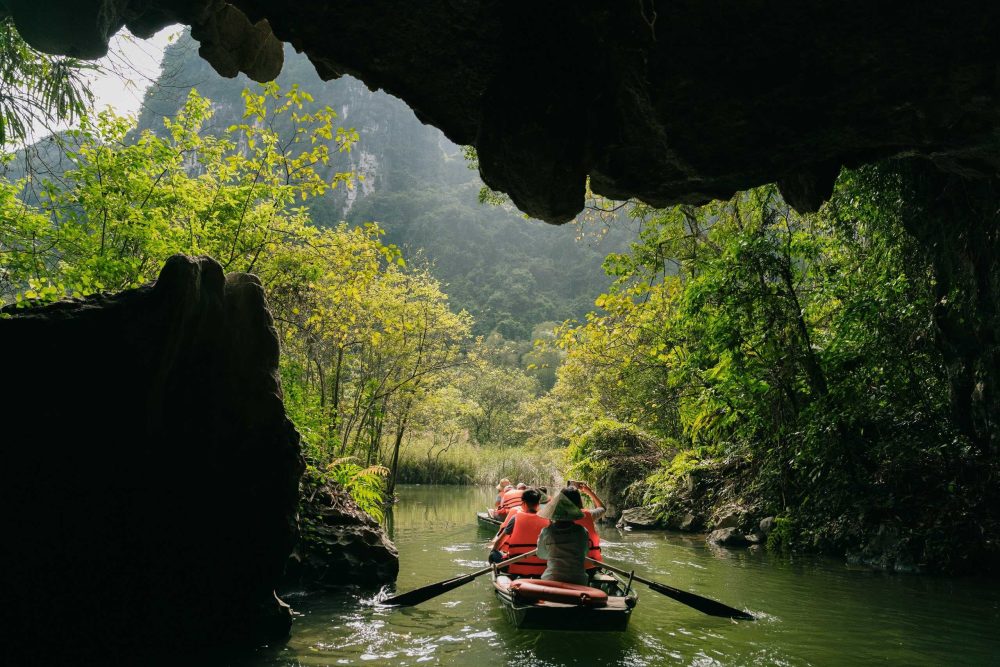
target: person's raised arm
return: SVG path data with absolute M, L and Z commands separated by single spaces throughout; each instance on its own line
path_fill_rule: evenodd
M 594 503 L 596 507 L 603 509 L 605 508 L 603 501 L 602 501 L 588 484 L 584 482 L 577 482 L 576 487 L 582 492 L 588 496 Z

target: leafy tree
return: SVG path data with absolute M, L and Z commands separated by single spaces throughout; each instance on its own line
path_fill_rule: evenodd
M 308 227 L 308 213 L 296 203 L 351 180 L 348 174 L 337 174 L 330 183 L 319 178 L 313 167 L 330 159 L 327 147 L 312 140 L 332 133 L 333 112 L 327 109 L 308 114 L 300 111 L 310 97 L 296 88 L 284 93 L 270 84 L 259 94 L 247 93 L 246 123 L 232 127 L 224 139 L 202 133 L 203 124 L 212 116 L 211 103 L 193 91 L 179 116 L 164 121 L 167 137 L 145 132 L 133 143 L 127 137 L 134 124 L 108 110 L 83 118 L 79 128 L 67 132 L 67 155 L 73 166 L 60 179 L 43 182 L 37 206 L 29 207 L 19 200 L 28 180 L 1 185 L 4 225 L 0 230 L 0 248 L 6 253 L 7 278 L 1 298 L 51 298 L 132 287 L 153 279 L 166 256 L 178 252 L 216 257 L 226 270 L 260 271 L 261 261 L 283 243 L 305 243 L 319 232 Z M 283 141 L 262 122 L 270 115 L 296 117 L 295 133 Z M 349 150 L 355 136 L 339 129 L 343 150 Z
M 503 448 L 524 444 L 524 433 L 518 427 L 518 416 L 520 409 L 534 398 L 538 390 L 537 382 L 519 369 L 498 366 L 480 357 L 473 370 L 463 381 L 463 392 L 476 406 L 465 416 L 473 438 L 480 445 Z
M 590 428 L 605 418 L 681 446 L 683 461 L 726 460 L 738 476 L 728 478 L 714 502 L 729 499 L 787 519 L 782 544 L 824 549 L 862 549 L 887 523 L 904 536 L 894 557 L 952 568 L 962 548 L 986 555 L 990 538 L 962 543 L 955 534 L 995 535 L 998 524 L 980 497 L 993 497 L 965 471 L 977 464 L 950 411 L 946 379 L 930 314 L 935 306 L 934 268 L 905 227 L 904 187 L 880 171 L 883 167 L 843 173 L 831 202 L 816 215 L 796 215 L 770 185 L 700 208 L 682 206 L 660 211 L 634 204 L 629 211 L 644 227 L 631 252 L 608 257 L 605 268 L 617 281 L 585 323 L 560 329 L 558 343 L 568 352 L 550 396 L 565 405 L 573 459 L 597 469 L 605 458 L 583 452 Z M 675 489 L 673 477 L 691 466 L 664 464 L 648 483 Z M 948 528 L 949 516 L 965 517 Z
M 10 17 L 0 19 L 0 148 L 24 142 L 38 126 L 47 127 L 53 121 L 73 121 L 84 114 L 93 99 L 85 76 L 88 70 L 95 70 L 97 66 L 72 58 L 54 57 L 31 48 L 19 35 Z

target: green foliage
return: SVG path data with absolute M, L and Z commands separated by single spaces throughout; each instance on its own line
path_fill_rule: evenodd
M 676 493 L 679 488 L 684 485 L 687 479 L 701 467 L 703 461 L 695 451 L 690 449 L 683 449 L 675 454 L 668 465 L 656 469 L 642 480 L 642 502 L 649 504 L 656 504 Z
M 633 484 L 644 480 L 652 469 L 660 464 L 666 453 L 654 437 L 644 432 L 634 425 L 601 418 L 593 423 L 588 430 L 571 439 L 565 456 L 569 466 L 569 478 L 581 479 L 608 491 L 616 505 L 621 505 L 624 500 L 632 500 Z
M 0 147 L 16 144 L 29 138 L 32 132 L 54 121 L 73 121 L 84 113 L 93 99 L 85 76 L 88 70 L 95 70 L 97 66 L 72 58 L 54 57 L 31 48 L 18 34 L 11 19 L 7 17 L 0 19 Z
M 501 207 L 513 208 L 513 204 L 510 199 L 505 193 L 493 190 L 484 184 L 479 190 L 478 199 L 478 203 L 492 206 Z M 477 150 L 472 146 L 463 146 L 463 155 L 467 162 L 469 170 L 479 171 L 479 160 Z
M 362 509 L 368 513 L 377 521 L 381 522 L 384 518 L 384 508 L 386 500 L 385 490 L 385 479 L 389 473 L 389 469 L 381 465 L 361 466 L 354 457 L 345 457 L 333 461 L 326 466 L 322 479 L 335 481 L 348 492 L 358 505 Z
M 490 352 L 481 348 L 473 353 L 469 372 L 463 380 L 463 391 L 475 407 L 466 413 L 465 420 L 474 441 L 479 444 L 501 449 L 524 444 L 525 432 L 519 419 L 522 407 L 534 399 L 538 391 L 537 382 L 518 368 L 511 368 L 497 364 L 489 358 Z
M 400 462 L 400 482 L 409 483 L 494 485 L 503 477 L 520 480 L 530 484 L 553 485 L 561 463 L 561 451 L 536 452 L 514 448 L 501 450 L 489 447 L 482 447 L 466 441 L 458 442 L 448 449 L 443 450 L 426 436 L 421 436 L 408 443 Z
M 0 285 L 0 300 L 45 300 L 134 287 L 154 279 L 165 258 L 178 252 L 216 257 L 226 270 L 267 273 L 263 264 L 290 246 L 306 247 L 324 235 L 310 226 L 301 201 L 350 180 L 340 173 L 327 183 L 311 167 L 329 159 L 325 146 L 311 145 L 311 137 L 331 132 L 333 112 L 298 113 L 304 98 L 298 90 L 284 92 L 269 84 L 257 95 L 247 96 L 247 122 L 230 128 L 222 138 L 202 132 L 213 113 L 210 102 L 192 91 L 177 118 L 164 120 L 165 137 L 146 132 L 129 142 L 134 123 L 107 110 L 81 119 L 80 127 L 61 136 L 71 168 L 58 178 L 35 183 L 31 178 L 0 185 L 1 216 L 0 249 L 6 256 L 4 281 Z M 260 127 L 263 113 L 296 118 L 296 133 L 284 140 Z M 38 204 L 27 206 L 21 197 L 31 194 Z
M 758 188 L 701 208 L 682 206 L 660 211 L 636 204 L 629 213 L 644 226 L 632 252 L 608 256 L 606 269 L 616 282 L 583 324 L 559 329 L 557 342 L 567 353 L 551 395 L 569 411 L 570 459 L 582 474 L 600 475 L 620 466 L 590 442 L 588 432 L 606 419 L 636 426 L 689 452 L 647 478 L 646 499 L 692 492 L 679 482 L 698 472 L 700 493 L 749 504 L 762 514 L 785 516 L 779 548 L 857 549 L 906 516 L 907 547 L 915 561 L 952 562 L 934 533 L 947 530 L 947 512 L 980 494 L 975 485 L 956 482 L 973 463 L 968 442 L 957 433 L 949 406 L 948 387 L 932 321 L 935 274 L 926 255 L 904 228 L 903 183 L 880 167 L 844 172 L 829 204 L 815 215 L 798 215 L 783 202 L 773 186 Z M 715 471 L 729 470 L 724 480 Z
M 609 419 L 602 419 L 592 424 L 589 430 L 572 439 L 566 456 L 571 466 L 570 471 L 573 476 L 580 475 L 587 479 L 596 479 L 607 474 L 609 469 L 617 466 L 620 460 L 637 456 L 644 457 L 651 453 L 658 456 L 659 450 L 654 439 L 633 425 L 614 421 Z
M 790 552 L 793 547 L 796 533 L 793 519 L 786 517 L 776 517 L 772 529 L 767 538 L 766 547 L 768 551 L 786 554 Z
M 530 485 L 547 485 L 551 487 L 559 477 L 559 468 L 562 462 L 561 452 L 556 450 L 533 452 L 517 448 L 506 449 L 480 448 L 474 479 L 477 484 L 494 485 L 505 476 L 516 483 L 522 481 Z

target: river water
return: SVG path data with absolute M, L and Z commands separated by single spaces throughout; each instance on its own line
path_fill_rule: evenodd
M 708 617 L 637 584 L 640 599 L 626 633 L 517 631 L 505 619 L 486 576 L 414 608 L 389 610 L 373 605 L 371 591 L 288 599 L 297 615 L 289 643 L 264 649 L 236 664 L 258 667 L 294 667 L 340 665 L 405 665 L 442 664 L 475 666 L 610 665 L 1000 665 L 1000 581 L 883 574 L 845 567 L 842 561 L 818 558 L 786 558 L 710 547 L 703 538 L 656 532 L 621 532 L 610 526 L 601 529 L 605 558 L 634 566 L 637 574 L 749 610 L 760 618 L 753 622 L 738 622 Z M 402 486 L 389 526 L 400 555 L 399 592 L 485 566 L 485 533 L 477 527 L 474 514 L 492 498 L 489 489 L 468 487 Z

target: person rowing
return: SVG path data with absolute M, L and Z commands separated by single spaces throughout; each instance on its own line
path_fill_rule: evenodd
M 538 516 L 538 508 L 541 495 L 536 489 L 528 488 L 520 496 L 522 503 L 520 511 L 510 513 L 491 544 L 491 551 L 488 559 L 490 563 L 497 563 L 533 551 L 536 547 L 540 532 L 549 524 L 549 520 Z M 546 568 L 545 561 L 532 555 L 506 567 L 507 575 L 538 577 Z

